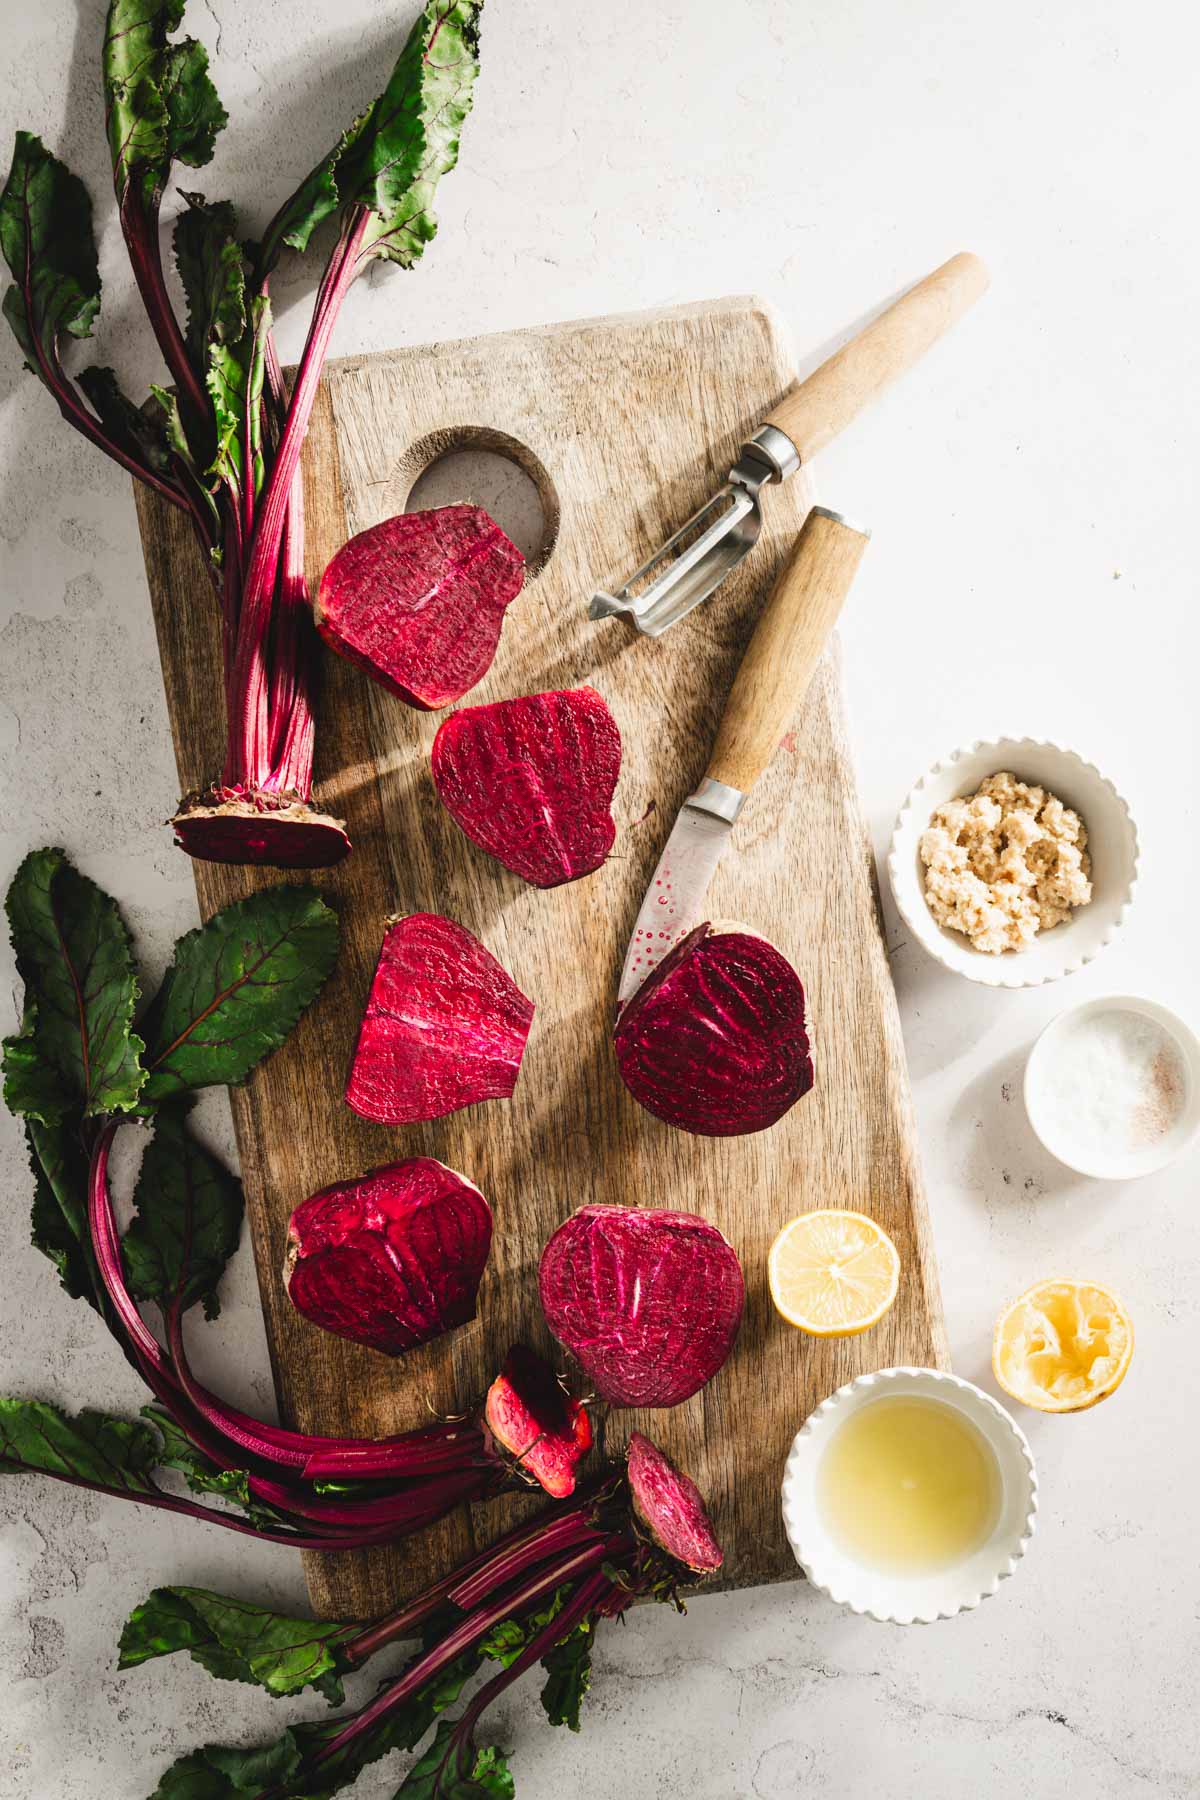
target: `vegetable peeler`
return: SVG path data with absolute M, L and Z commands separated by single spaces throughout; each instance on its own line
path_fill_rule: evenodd
M 623 615 L 645 636 L 657 637 L 707 598 L 752 548 L 762 524 L 760 492 L 769 483 L 785 481 L 852 421 L 866 403 L 919 359 L 984 292 L 989 280 L 984 263 L 972 253 L 959 253 L 918 283 L 802 382 L 792 387 L 745 444 L 723 487 L 706 503 L 614 592 L 595 591 L 588 610 L 593 621 Z

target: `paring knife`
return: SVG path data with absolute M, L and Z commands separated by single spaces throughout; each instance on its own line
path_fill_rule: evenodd
M 672 947 L 706 917 L 703 908 L 710 881 L 751 788 L 774 756 L 781 737 L 803 697 L 857 570 L 870 533 L 824 507 L 812 508 L 757 623 L 730 692 L 704 779 L 679 811 L 644 898 L 626 954 L 617 996 L 621 1007 Z

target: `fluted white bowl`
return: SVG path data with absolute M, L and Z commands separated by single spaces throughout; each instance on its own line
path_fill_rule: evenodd
M 1038 1485 L 1033 1455 L 1023 1432 L 1006 1410 L 983 1390 L 952 1374 L 932 1369 L 897 1367 L 861 1376 L 836 1391 L 811 1414 L 795 1437 L 786 1462 L 782 1490 L 783 1517 L 791 1549 L 812 1585 L 838 1604 L 882 1623 L 930 1623 L 978 1606 L 1014 1573 L 1032 1537 L 1038 1505 Z M 985 1542 L 965 1558 L 944 1568 L 912 1574 L 883 1571 L 857 1561 L 831 1536 L 819 1505 L 817 1480 L 820 1464 L 837 1429 L 857 1410 L 886 1397 L 921 1398 L 953 1407 L 976 1427 L 994 1457 L 1000 1493 L 996 1522 Z
M 1057 980 L 1091 962 L 1122 927 L 1136 888 L 1139 856 L 1138 834 L 1126 801 L 1095 765 L 1062 744 L 1025 737 L 978 740 L 940 760 L 915 784 L 903 803 L 893 833 L 887 863 L 890 884 L 900 915 L 927 952 L 945 967 L 978 983 L 1013 990 Z M 1046 788 L 1081 817 L 1088 833 L 1093 898 L 1060 925 L 1038 935 L 1027 948 L 995 955 L 976 950 L 963 934 L 938 925 L 927 903 L 919 844 L 935 810 L 951 799 L 974 794 L 985 777 L 1010 769 L 1020 779 Z

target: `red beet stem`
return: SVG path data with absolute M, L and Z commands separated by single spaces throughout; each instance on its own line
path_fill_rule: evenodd
M 354 1664 L 363 1663 L 383 1646 L 409 1635 L 448 1599 L 462 1611 L 470 1611 L 500 1586 L 509 1586 L 528 1570 L 583 1546 L 602 1543 L 610 1547 L 625 1540 L 608 1537 L 591 1521 L 590 1510 L 595 1488 L 548 1517 L 544 1513 L 512 1531 L 415 1597 L 404 1607 L 369 1627 L 342 1647 L 344 1653 Z
M 421 1687 L 506 1618 L 520 1615 L 562 1585 L 594 1570 L 608 1553 L 604 1542 L 582 1549 L 534 1574 L 514 1592 L 507 1590 L 489 1605 L 478 1608 L 411 1665 L 398 1680 L 389 1685 L 341 1731 L 327 1741 L 310 1760 L 316 1768 L 374 1729 Z
M 353 1527 L 388 1523 L 413 1529 L 412 1521 L 428 1522 L 467 1498 L 478 1498 L 487 1487 L 487 1474 L 459 1460 L 455 1465 L 435 1471 L 422 1471 L 422 1479 L 413 1479 L 402 1491 L 369 1500 L 358 1499 L 344 1504 L 320 1496 L 312 1498 L 289 1487 L 259 1481 L 265 1499 L 272 1489 L 272 1503 L 302 1518 L 317 1519 L 329 1525 Z M 280 1453 L 276 1446 L 269 1445 L 258 1431 L 245 1429 L 195 1381 L 186 1358 L 180 1309 L 176 1306 L 168 1314 L 169 1344 L 177 1378 L 188 1399 L 207 1422 L 246 1453 L 263 1461 L 286 1461 L 291 1468 L 297 1468 L 297 1452 Z M 253 1428 L 257 1421 L 246 1421 Z
M 89 1189 L 89 1229 L 100 1275 L 130 1347 L 150 1389 L 200 1451 L 225 1472 L 240 1469 L 240 1463 L 229 1458 L 227 1442 L 195 1412 L 160 1345 L 146 1327 L 125 1284 L 118 1237 L 108 1189 L 107 1170 L 111 1145 L 120 1121 L 107 1122 L 93 1149 Z M 355 1528 L 364 1517 L 367 1525 L 385 1521 L 329 1505 L 313 1508 L 294 1488 L 248 1473 L 248 1487 L 254 1497 L 282 1511 L 322 1521 L 336 1531 L 345 1526 Z
M 547 1519 L 544 1515 L 536 1522 L 540 1529 L 528 1529 L 511 1534 L 479 1559 L 478 1566 L 459 1572 L 459 1578 L 448 1591 L 449 1598 L 463 1610 L 469 1610 L 482 1601 L 492 1589 L 509 1583 L 553 1555 L 592 1543 L 603 1542 L 611 1548 L 619 1540 L 604 1532 L 591 1517 L 592 1492 L 587 1495 L 583 1504 Z
M 258 788 L 270 773 L 269 678 L 266 643 L 276 585 L 285 513 L 317 393 L 322 368 L 343 299 L 358 271 L 358 254 L 371 214 L 359 206 L 348 216 L 322 280 L 296 378 L 284 428 L 254 525 L 243 589 L 237 646 L 230 688 L 229 733 L 225 785 Z
M 110 439 L 95 416 L 79 397 L 56 356 L 48 354 L 39 334 L 33 333 L 32 343 L 39 370 L 64 419 L 129 473 L 173 505 L 196 516 L 188 498 L 180 488 L 155 474 L 146 464 L 133 457 Z
M 264 791 L 296 793 L 305 802 L 311 797 L 314 736 L 312 698 L 314 630 L 312 626 L 310 598 L 304 570 L 303 476 L 297 467 L 284 520 L 269 716 L 271 774 L 263 782 Z
M 267 1542 L 303 1550 L 344 1552 L 348 1548 L 367 1547 L 370 1541 L 365 1535 L 361 1543 L 349 1544 L 343 1539 L 330 1540 L 327 1536 L 306 1536 L 301 1533 L 258 1525 L 235 1514 L 222 1512 L 193 1501 L 157 1490 L 144 1492 L 97 1483 L 51 1469 L 34 1469 L 18 1461 L 0 1458 L 0 1469 L 13 1473 L 26 1471 L 50 1477 L 76 1487 L 134 1503 L 180 1514 Z M 376 1541 L 385 1542 L 389 1539 L 381 1533 Z
M 482 1715 L 509 1686 L 571 1634 L 578 1625 L 618 1591 L 609 1576 L 599 1569 L 583 1581 L 558 1614 L 539 1630 L 509 1666 L 502 1669 L 479 1689 L 455 1727 L 454 1739 L 458 1742 L 469 1738 Z
M 117 191 L 119 218 L 134 277 L 161 352 L 186 408 L 202 417 L 207 417 L 211 407 L 193 366 L 168 293 L 161 257 L 158 202 L 146 206 L 141 200 L 137 179 L 129 181 L 124 192 Z

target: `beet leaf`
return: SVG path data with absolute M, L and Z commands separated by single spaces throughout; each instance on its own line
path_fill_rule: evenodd
M 49 1258 L 57 1268 L 62 1285 L 71 1298 L 86 1298 L 93 1306 L 97 1305 L 97 1283 L 87 1224 L 87 1164 L 76 1133 L 64 1123 L 47 1125 L 33 1119 L 26 1119 L 26 1138 L 35 1185 L 31 1214 L 31 1237 L 34 1247 Z
M 37 1470 L 69 1480 L 137 1493 L 153 1492 L 151 1474 L 158 1460 L 158 1439 L 148 1423 L 128 1420 L 88 1409 L 71 1417 L 51 1403 L 0 1397 L 0 1475 L 18 1470 Z
M 108 136 L 118 198 L 123 199 L 132 189 L 143 206 L 156 206 L 165 189 L 173 160 L 199 167 L 210 161 L 217 136 L 228 120 L 207 72 L 208 55 L 198 42 L 189 38 L 173 44 L 167 38 L 183 19 L 183 0 L 110 0 L 102 58 Z
M 473 84 L 478 73 L 478 0 L 428 0 L 393 70 L 385 90 L 308 175 L 267 227 L 257 260 L 264 274 L 274 266 L 284 245 L 304 252 L 314 231 L 337 211 L 363 205 L 374 212 L 366 243 L 371 253 L 411 267 L 437 229 L 430 208 L 437 180 L 456 164 L 461 126 L 471 108 Z
M 429 1748 L 409 1772 L 397 1793 L 396 1800 L 513 1800 L 515 1785 L 505 1757 L 496 1745 L 477 1748 L 469 1738 L 464 1741 L 455 1722 L 442 1721 Z
M 338 918 L 310 887 L 270 888 L 230 906 L 180 940 L 162 985 L 143 1022 L 148 1074 L 143 1100 L 154 1104 L 185 1090 L 243 1082 L 261 1058 L 282 1044 L 333 968 L 338 946 Z
M 121 1633 L 118 1667 L 125 1669 L 186 1648 L 192 1659 L 217 1677 L 259 1685 L 275 1696 L 297 1693 L 310 1685 L 334 1706 L 344 1703 L 341 1675 L 347 1666 L 337 1652 L 340 1642 L 353 1634 L 355 1627 L 289 1617 L 194 1587 L 160 1587 L 135 1609 Z
M 303 1796 L 303 1800 L 329 1800 L 354 1783 L 363 1769 L 394 1750 L 413 1750 L 442 1712 L 459 1698 L 463 1687 L 480 1666 L 478 1653 L 470 1651 L 455 1660 L 406 1705 L 395 1710 L 372 1733 L 341 1748 L 321 1763 L 319 1772 L 306 1773 L 315 1758 L 330 1745 L 347 1723 L 346 1717 L 295 1724 L 267 1746 L 246 1749 L 210 1744 L 176 1761 L 163 1775 L 149 1800 L 247 1800 L 267 1794 Z M 303 1787 L 294 1785 L 303 1775 Z
M 196 1494 L 214 1494 L 227 1497 L 247 1511 L 254 1506 L 248 1493 L 246 1471 L 223 1469 L 198 1449 L 182 1428 L 162 1406 L 151 1404 L 141 1408 L 141 1417 L 152 1425 L 161 1438 L 157 1466 L 182 1474 L 189 1489 Z
M 209 203 L 198 193 L 184 192 L 187 210 L 180 215 L 174 227 L 173 246 L 176 266 L 187 302 L 186 343 L 198 367 L 206 371 L 212 346 L 236 343 L 245 329 L 245 278 L 235 210 L 230 202 Z
M 242 1185 L 187 1131 L 183 1109 L 165 1106 L 156 1116 L 154 1137 L 144 1153 L 134 1198 L 136 1214 L 121 1243 L 130 1291 L 141 1301 L 155 1300 L 165 1309 L 175 1303 L 184 1309 L 202 1300 L 206 1316 L 213 1319 L 219 1310 L 216 1289 L 227 1262 L 237 1248 L 243 1213 Z
M 578 1624 L 570 1636 L 558 1644 L 542 1658 L 542 1665 L 548 1676 L 541 1693 L 541 1702 L 551 1726 L 565 1725 L 573 1732 L 579 1732 L 581 1704 L 590 1686 L 594 1633 L 591 1619 L 585 1619 Z
M 21 1031 L 4 1044 L 5 1100 L 10 1110 L 52 1125 L 74 1110 L 83 1118 L 133 1109 L 146 1078 L 139 1058 L 144 1044 L 131 1028 L 139 992 L 129 934 L 112 899 L 68 863 L 62 850 L 48 849 L 31 852 L 20 866 L 9 889 L 7 907 L 18 972 L 25 986 L 25 1009 Z
M 0 203 L 0 242 L 14 281 L 4 300 L 4 313 L 23 350 L 29 367 L 55 391 L 44 364 L 58 367 L 60 335 L 87 338 L 100 307 L 101 291 L 90 198 L 83 182 L 46 148 L 33 133 L 17 132 L 11 172 Z
M 114 371 L 109 367 L 91 366 L 80 371 L 76 381 L 90 402 L 109 438 L 131 458 L 142 462 L 160 476 L 169 476 L 172 448 L 168 434 L 168 415 L 174 415 L 174 396 L 163 395 L 162 400 L 150 399 L 140 409 L 125 394 Z M 163 394 L 162 390 L 152 389 L 152 395 Z

